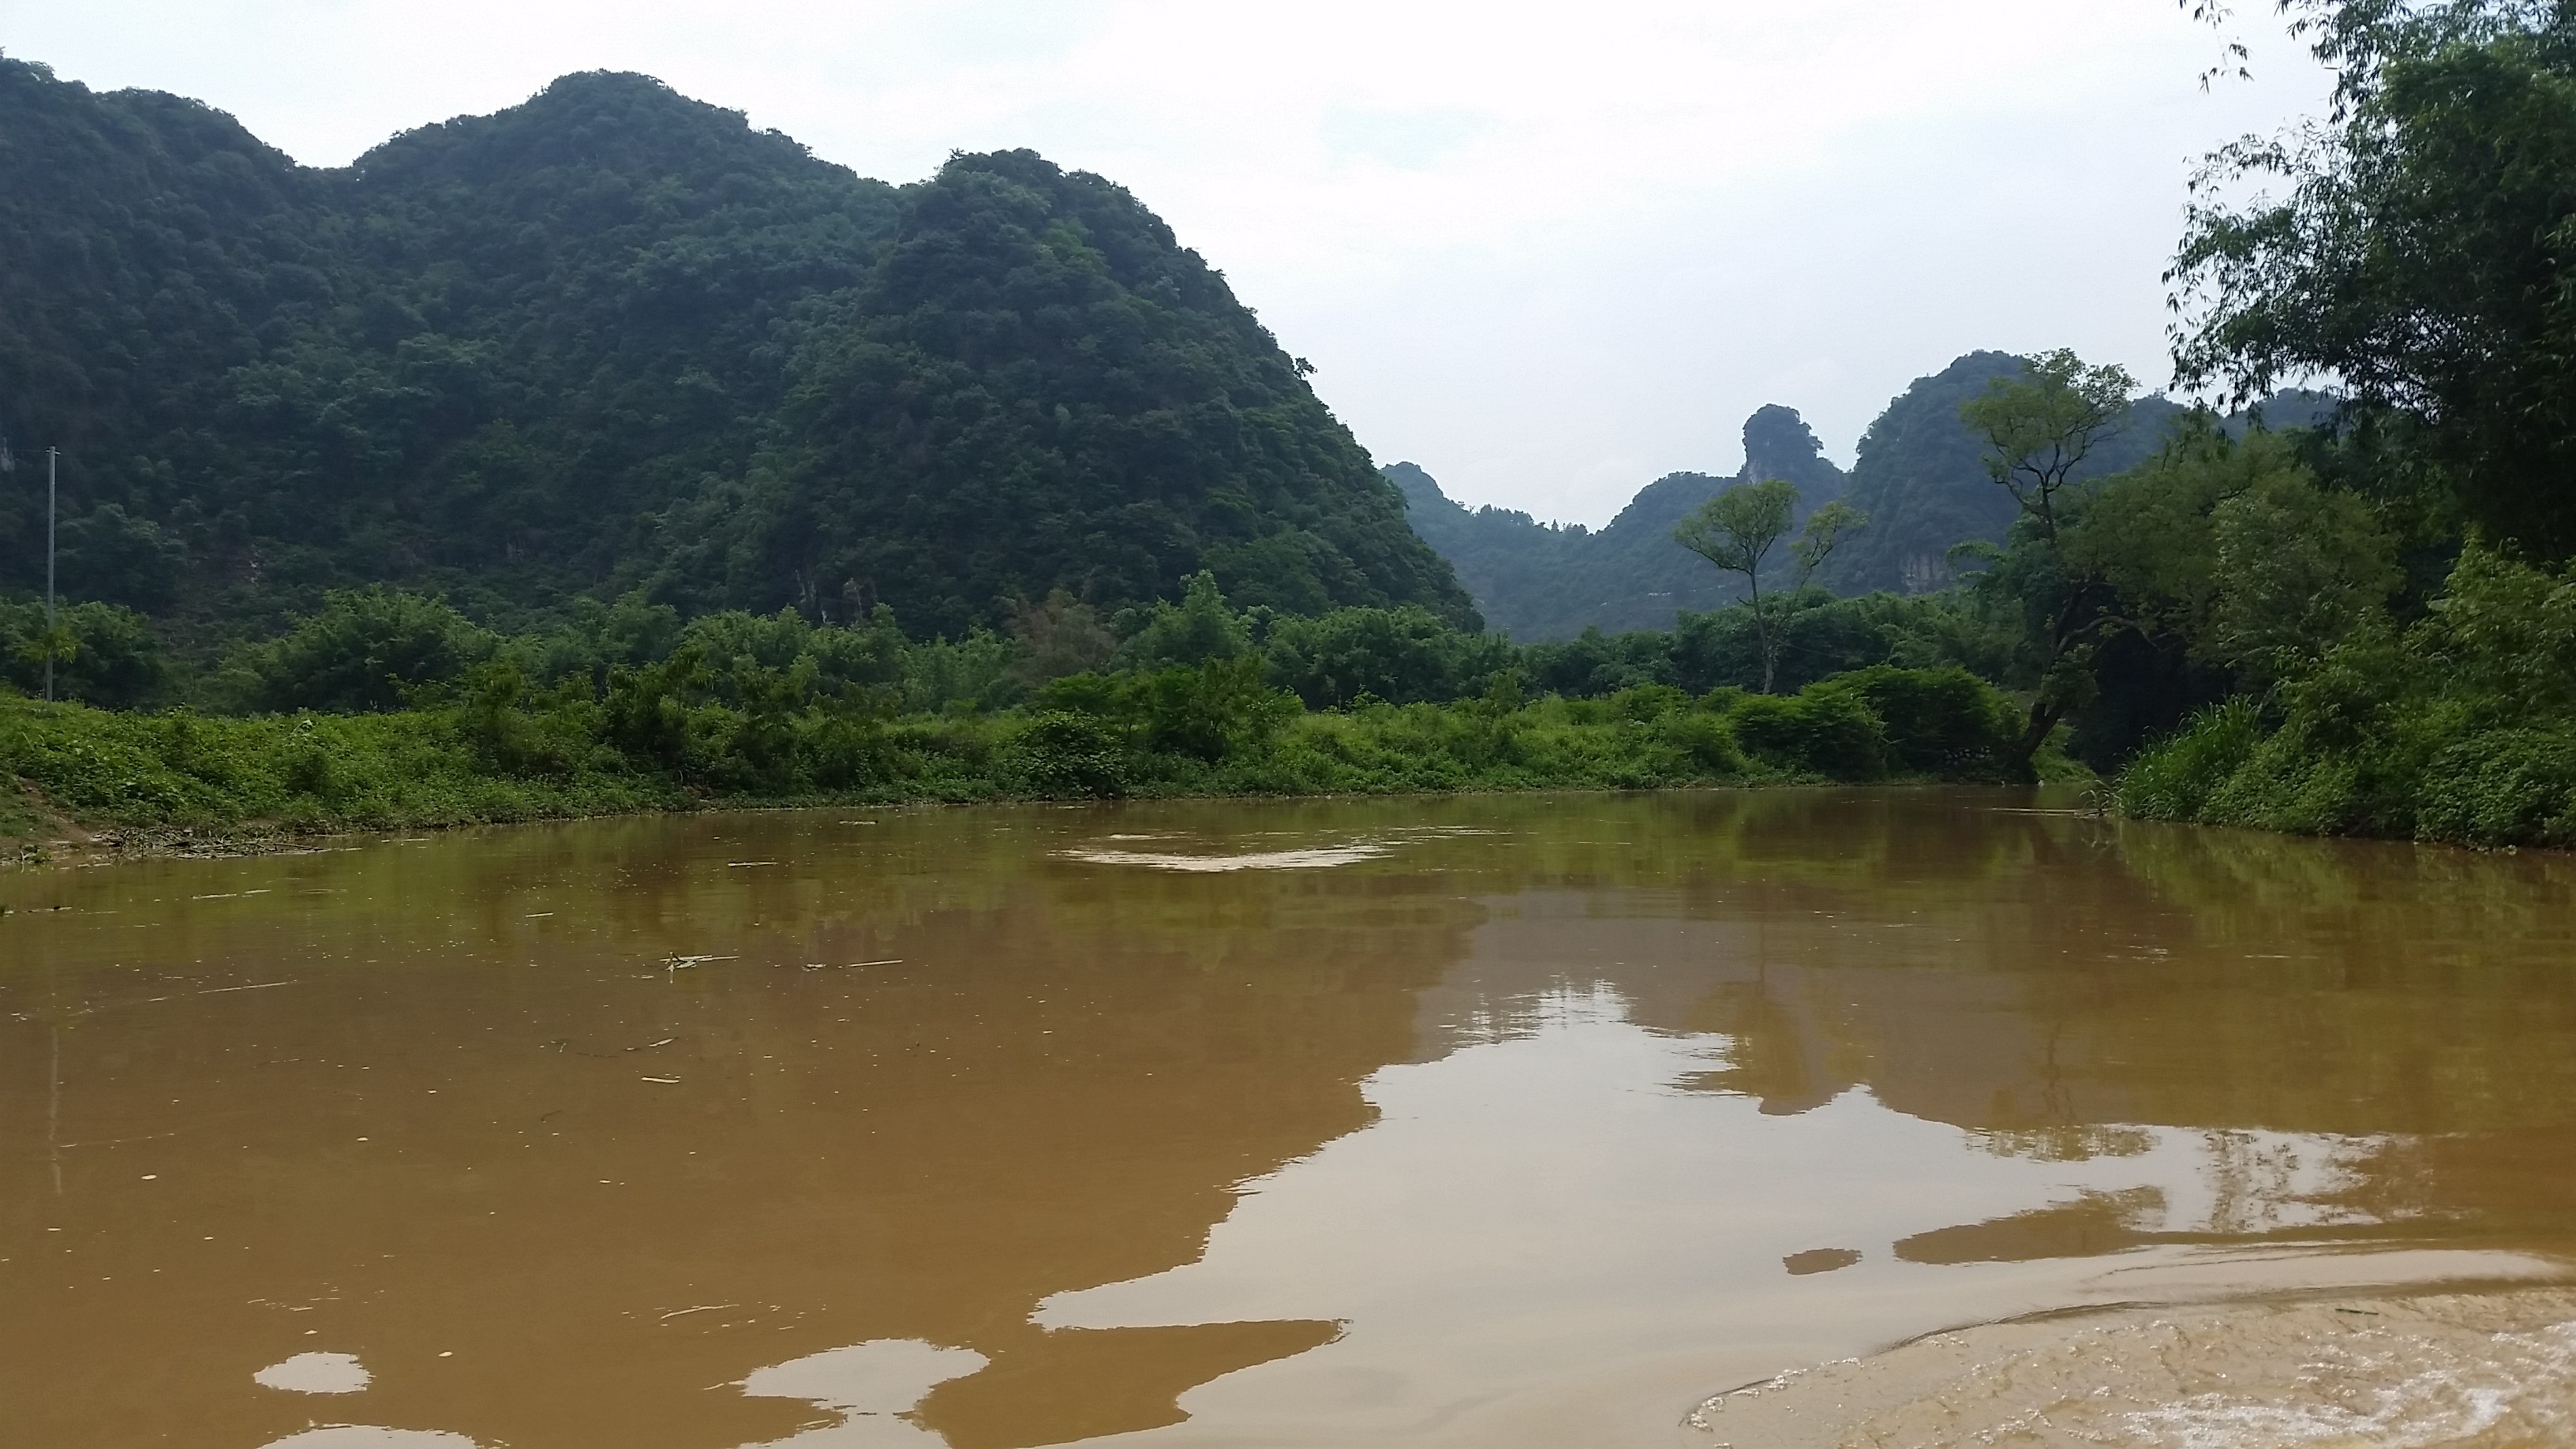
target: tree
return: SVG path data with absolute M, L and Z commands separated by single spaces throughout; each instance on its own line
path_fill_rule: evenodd
M 1157 601 L 1150 610 L 1121 611 L 1122 631 L 1130 634 L 1118 651 L 1117 662 L 1129 667 L 1151 669 L 1175 665 L 1196 666 L 1212 660 L 1231 659 L 1253 650 L 1249 627 L 1242 616 L 1229 607 L 1212 572 L 1203 569 L 1186 580 L 1182 602 Z
M 2018 374 L 1991 379 L 1981 394 L 1961 406 L 1961 418 L 1984 443 L 1983 463 L 1991 479 L 2009 491 L 2021 511 L 2036 521 L 2043 536 L 2054 545 L 2060 533 L 2059 496 L 2076 482 L 2080 470 L 2101 444 L 2120 432 L 2127 419 L 2135 381 L 2117 364 L 2090 368 L 2070 350 L 2058 349 L 2031 360 Z
M 379 586 L 327 593 L 325 607 L 277 638 L 236 650 L 231 666 L 242 703 L 263 711 L 314 709 L 357 712 L 399 709 L 409 688 L 452 680 L 495 651 L 499 640 L 440 599 Z
M 1090 605 L 1060 588 L 1051 591 L 1042 603 L 1018 605 L 1010 628 L 1023 650 L 1010 671 L 1015 682 L 1030 690 L 1052 679 L 1101 669 L 1110 661 L 1120 643 Z
M 2564 0 L 2456 0 L 2433 6 L 2374 0 L 2299 0 L 2283 7 L 2340 78 L 2330 119 L 2284 139 L 2244 141 L 2211 154 L 2193 188 L 2200 197 L 2265 181 L 2287 181 L 2287 195 L 2196 202 L 2167 279 L 2178 314 L 2173 357 L 2183 385 L 2222 385 L 2236 401 L 2257 396 L 2285 380 L 2329 376 L 2348 392 L 2356 419 L 2394 422 L 2378 432 L 2421 458 L 2437 496 L 2453 500 L 2490 534 L 2552 559 L 2576 553 L 2576 16 Z
M 139 708 L 158 700 L 170 681 L 170 669 L 148 619 L 130 608 L 94 601 L 61 604 L 50 627 L 42 601 L 0 599 L 0 687 L 15 687 L 33 695 L 41 690 L 48 662 L 52 663 L 58 696 L 113 710 Z
M 1868 514 L 1838 498 L 1822 504 L 1810 514 L 1792 551 L 1798 566 L 1798 584 L 1803 587 L 1820 569 L 1839 544 L 1868 525 Z
M 2195 660 L 2229 670 L 2238 688 L 2259 690 L 2311 662 L 2348 634 L 2383 616 L 2385 601 L 2402 583 L 2393 536 L 2360 493 L 2324 487 L 2290 438 L 2258 428 L 2233 438 L 2205 414 L 2194 417 L 2145 463 L 2101 485 L 2064 541 L 2069 573 L 2100 580 L 2109 594 L 2103 626 L 2134 630 L 2146 641 L 2178 640 Z
M 1961 406 L 1961 418 L 1984 442 L 1988 476 L 2012 495 L 2037 546 L 2037 555 L 2015 570 L 2008 582 L 2023 601 L 2038 678 L 2026 725 L 2010 762 L 2023 771 L 2054 728 L 2090 691 L 2088 637 L 2099 621 L 2104 591 L 2098 574 L 2071 563 L 2065 542 L 2071 489 L 2080 488 L 2079 473 L 2085 461 L 2126 423 L 2133 380 L 2117 365 L 2089 366 L 2063 348 L 2035 359 L 2017 375 L 1993 379 L 1982 394 Z
M 1763 597 L 1760 580 L 1766 557 L 1788 531 L 1795 515 L 1797 488 L 1785 480 L 1775 478 L 1749 484 L 1739 483 L 1708 499 L 1675 526 L 1674 539 L 1723 570 L 1744 575 L 1762 663 L 1761 693 L 1773 692 L 1782 638 L 1770 604 Z M 1841 540 L 1866 525 L 1867 515 L 1836 499 L 1813 511 L 1791 552 L 1796 565 L 1794 588 L 1803 588 Z
M 67 620 L 58 620 L 38 630 L 20 646 L 20 655 L 29 662 L 43 667 L 45 696 L 50 701 L 53 697 L 55 668 L 76 658 L 80 651 L 79 640 Z
M 1789 529 L 1796 501 L 1796 488 L 1785 480 L 1771 479 L 1749 484 L 1739 483 L 1708 499 L 1674 527 L 1674 539 L 1724 571 L 1742 574 L 1747 579 L 1748 595 L 1763 659 L 1762 693 L 1771 693 L 1775 677 L 1776 646 L 1760 589 L 1760 573 L 1766 556 Z

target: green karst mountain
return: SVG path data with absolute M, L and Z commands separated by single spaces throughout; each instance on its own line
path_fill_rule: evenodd
M 0 417 L 23 465 L 0 495 L 0 587 L 42 583 L 42 489 L 24 487 L 30 447 L 63 446 L 62 584 L 70 595 L 134 604 L 207 638 L 264 628 L 331 588 L 381 580 L 444 591 L 470 612 L 507 625 L 640 587 L 688 612 L 735 606 L 844 619 L 886 603 L 910 633 L 961 632 L 1060 587 L 1103 608 L 1166 596 L 1208 568 L 1237 603 L 1311 611 L 1339 604 L 1422 604 L 1458 624 L 1474 620 L 1448 566 L 1402 526 L 1402 501 L 1224 279 L 1123 188 L 1021 151 L 955 157 L 930 179 L 901 189 L 865 179 L 640 75 L 568 75 L 522 106 L 404 132 L 343 169 L 302 168 L 205 105 L 148 91 L 98 94 L 24 61 L 0 59 Z
M 1685 514 L 1736 479 L 1689 472 L 1671 474 L 1641 489 L 1626 508 L 1601 530 L 1538 522 L 1526 513 L 1487 506 L 1472 511 L 1447 497 L 1433 478 L 1415 463 L 1398 462 L 1384 472 L 1404 493 L 1412 528 L 1452 563 L 1487 621 L 1522 641 L 1571 638 L 1590 626 L 1611 632 L 1669 628 L 1679 609 L 1706 610 L 1731 602 L 1742 592 L 1739 583 L 1672 541 L 1672 528 Z M 1798 484 L 1807 509 L 1841 493 L 1844 478 L 1795 409 L 1769 404 L 1744 424 L 1745 480 L 1784 477 Z
M 1706 610 L 1736 600 L 1742 586 L 1671 541 L 1672 526 L 1698 503 L 1735 481 L 1784 478 L 1798 486 L 1802 512 L 1839 496 L 1867 514 L 1871 523 L 1839 549 L 1817 580 L 1843 595 L 1882 589 L 1917 594 L 1952 582 L 1946 554 L 1958 542 L 2002 539 L 2015 507 L 1984 469 L 1980 442 L 1960 419 L 1959 406 L 2023 364 L 2009 353 L 1969 353 L 1895 397 L 1865 433 L 1849 476 L 1824 456 L 1816 436 L 1794 409 L 1775 404 L 1758 409 L 1743 425 L 1745 463 L 1733 478 L 1678 472 L 1649 485 L 1604 529 L 1540 523 L 1526 514 L 1490 507 L 1470 510 L 1448 498 L 1420 466 L 1399 462 L 1384 470 L 1407 497 L 1409 523 L 1453 565 L 1486 619 L 1522 640 L 1571 638 L 1589 626 L 1611 631 L 1669 628 L 1678 609 Z M 2132 466 L 2155 450 L 2182 408 L 2152 395 L 2134 403 L 2130 421 L 2088 460 L 2080 476 L 2099 476 Z M 2320 402 L 2285 393 L 2268 404 L 2275 427 L 2312 422 Z
M 1822 445 L 1795 409 L 1772 403 L 1757 410 L 1743 423 L 1742 434 L 1745 461 L 1737 476 L 1744 482 L 1780 477 L 1798 486 L 1802 508 L 1809 509 L 1844 493 L 1848 481 L 1842 469 L 1823 456 Z
M 1523 512 L 1488 505 L 1472 510 L 1446 496 L 1433 476 L 1412 462 L 1397 462 L 1383 471 L 1404 494 L 1412 529 L 1449 561 L 1487 623 L 1522 641 L 1570 637 L 1588 625 L 1619 629 L 1663 626 L 1677 607 L 1706 607 L 1722 598 L 1722 579 L 1669 541 L 1669 524 L 1624 528 L 1642 504 L 1676 519 L 1723 482 L 1701 474 L 1675 474 L 1648 486 L 1612 524 L 1601 530 L 1542 522 Z M 1621 575 L 1615 564 L 1641 553 L 1650 563 L 1649 573 Z
M 1918 378 L 1875 419 L 1860 440 L 1846 498 L 1872 520 L 1829 565 L 1822 580 L 1842 593 L 1884 588 L 1916 593 L 1946 585 L 1953 577 L 1944 555 L 1956 543 L 1971 540 L 1999 541 L 2017 512 L 2010 496 L 1992 481 L 1982 460 L 1982 444 L 1960 420 L 1959 407 L 1982 392 L 1990 380 L 2016 373 L 2024 360 L 1999 351 L 1967 353 L 1932 376 Z M 2181 408 L 2157 395 L 2134 402 L 2129 422 L 2089 457 L 2077 476 L 2099 476 L 2131 467 L 2156 449 Z

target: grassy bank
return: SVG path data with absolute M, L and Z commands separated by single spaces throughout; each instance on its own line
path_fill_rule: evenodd
M 539 690 L 508 669 L 485 671 L 435 705 L 375 713 L 208 717 L 186 711 L 126 712 L 0 696 L 0 770 L 18 785 L 0 828 L 28 842 L 66 822 L 90 830 L 271 828 L 296 831 L 429 826 L 708 806 L 1181 795 L 1349 793 L 1995 778 L 2017 721 L 2011 701 L 1964 670 L 1876 667 L 1835 675 L 1784 697 L 1646 684 L 1597 698 L 1523 697 L 1518 674 L 1499 674 L 1484 694 L 1443 704 L 1360 701 L 1344 709 L 1312 711 L 1245 661 L 1056 679 L 1024 707 L 907 713 L 883 693 L 782 688 L 751 697 L 720 697 L 683 660 L 613 673 L 599 690 L 577 681 Z

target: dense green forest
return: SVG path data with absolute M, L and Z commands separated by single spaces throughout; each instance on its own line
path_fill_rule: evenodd
M 1674 473 L 1643 488 L 1611 523 L 1598 530 L 1541 522 L 1524 513 L 1487 506 L 1471 510 L 1449 498 L 1420 465 L 1401 461 L 1383 470 L 1405 495 L 1411 527 L 1452 564 L 1485 620 L 1519 640 L 1569 639 L 1589 627 L 1614 632 L 1669 627 L 1676 610 L 1713 608 L 1739 599 L 1744 586 L 1675 543 L 1671 530 L 1691 510 L 1731 485 L 1778 478 L 1797 486 L 1799 512 L 1842 498 L 1871 520 L 1818 576 L 1819 583 L 1845 595 L 1885 590 L 1919 593 L 1952 585 L 1951 549 L 1973 539 L 2000 543 L 2016 513 L 2012 501 L 1987 475 L 1983 443 L 1958 412 L 1991 381 L 2015 375 L 2028 360 L 1991 351 L 1967 354 L 1898 394 L 1865 433 L 1849 475 L 1824 456 L 1819 439 L 1794 409 L 1774 403 L 1755 412 L 1743 425 L 1744 463 L 1733 476 Z M 2138 462 L 2158 448 L 2184 409 L 2160 397 L 2143 396 L 2085 464 L 2084 477 L 2106 475 Z M 2316 402 L 2290 393 L 2265 403 L 2271 417 L 2291 422 L 2313 421 Z
M 2016 375 L 2029 360 L 1992 350 L 1966 353 L 1936 374 L 1915 379 L 1868 427 L 1858 445 L 1845 497 L 1870 517 L 1871 526 L 1844 551 L 1826 577 L 1833 586 L 1849 591 L 1882 588 L 1919 592 L 1952 583 L 1951 548 L 1970 539 L 2000 542 L 2017 515 L 2013 500 L 1995 485 L 1984 462 L 1985 440 L 1961 420 L 1961 408 L 1994 381 Z M 2159 396 L 2138 397 L 2120 422 L 2100 440 L 2080 471 L 2087 477 L 2108 474 L 2137 462 L 2159 446 L 2180 409 Z
M 0 61 L 0 434 L 64 450 L 61 579 L 69 596 L 139 608 L 201 660 L 317 606 L 328 589 L 385 581 L 434 590 L 504 629 L 561 621 L 580 603 L 642 591 L 693 614 L 731 606 L 855 620 L 888 603 L 917 634 L 958 634 L 1059 588 L 1111 610 L 1171 595 L 1204 568 L 1245 601 L 1296 610 L 1409 603 L 1473 624 L 1448 568 L 1401 526 L 1401 501 L 1223 279 L 1122 188 L 1023 152 L 956 156 L 930 180 L 898 189 L 815 159 L 800 144 L 636 75 L 569 75 L 515 109 L 413 129 L 337 171 L 300 167 L 207 106 L 154 92 L 94 93 L 21 59 Z M 41 489 L 0 490 L 0 587 L 31 591 L 42 579 Z
M 334 174 L 260 161 L 229 121 L 165 97 L 95 97 L 12 62 L 59 147 L 95 147 L 95 219 L 0 233 L 50 285 L 0 297 L 8 376 L 105 476 L 112 438 L 155 439 L 74 509 L 74 601 L 52 633 L 26 593 L 1 600 L 0 767 L 33 791 L 5 805 L 22 834 L 49 808 L 99 823 L 419 823 L 712 802 L 2103 776 L 2102 801 L 2134 816 L 2497 845 L 2576 844 L 2576 166 L 2576 6 L 2482 0 L 2418 7 L 2297 0 L 2291 12 L 2341 79 L 2336 111 L 2295 146 L 2251 140 L 2210 157 L 2174 265 L 2177 378 L 2228 409 L 2182 408 L 2073 353 L 1970 354 L 1897 397 L 1841 476 L 1788 408 L 1755 414 L 1739 476 L 1666 478 L 1598 534 L 1455 505 L 1410 464 L 1379 476 L 1221 282 L 1116 188 L 1019 153 L 963 158 L 913 189 L 873 188 L 633 77 L 571 77 L 522 111 L 415 132 L 376 153 L 415 212 L 369 202 L 377 161 Z M 788 179 L 742 191 L 720 170 L 664 209 L 598 157 L 681 121 Z M 769 398 L 755 410 L 680 416 L 696 358 L 712 396 Z M 688 325 L 654 279 L 726 301 Z M 569 176 L 612 225 L 563 224 Z M 50 661 L 68 706 L 26 700 Z M 711 216 L 765 206 L 775 232 Z M 968 504 L 1042 527 L 973 524 Z
M 1310 617 L 1233 605 L 1204 571 L 1180 598 L 1106 618 L 1062 591 L 1019 612 L 1006 635 L 974 630 L 961 641 L 907 639 L 884 608 L 868 623 L 815 624 L 791 608 L 697 616 L 632 595 L 544 632 L 497 635 L 436 598 L 379 587 L 340 593 L 280 637 L 240 648 L 211 686 L 222 709 L 112 710 L 0 696 L 0 768 L 37 792 L 0 806 L 0 834 L 39 830 L 38 801 L 98 826 L 425 825 L 691 804 L 1143 794 L 2013 778 L 2020 709 L 2009 696 L 1951 659 L 2003 647 L 1949 598 L 1838 600 L 1813 589 L 1784 605 L 1794 643 L 1775 694 L 1749 691 L 1763 665 L 1746 610 L 1683 615 L 1676 629 L 1525 646 L 1460 629 L 1423 607 L 1346 607 Z M 114 703 L 121 688 L 151 686 L 150 633 L 97 628 L 135 617 L 88 604 L 83 647 L 62 666 L 70 691 Z M 32 685 L 34 659 L 10 655 L 17 682 Z
M 2114 560 L 2166 646 L 2195 669 L 2224 671 L 2228 697 L 2128 765 L 2119 802 L 2134 814 L 2325 833 L 2372 833 L 2501 845 L 2576 843 L 2576 338 L 2576 6 L 2509 0 L 2406 6 L 2302 0 L 2288 8 L 2339 80 L 2332 116 L 2289 141 L 2247 140 L 2211 156 L 2171 275 L 2184 319 L 2175 354 L 2181 381 L 2253 397 L 2285 380 L 2331 376 L 2349 392 L 2330 429 L 2288 447 L 2199 440 L 2095 507 L 2125 514 L 2136 544 Z

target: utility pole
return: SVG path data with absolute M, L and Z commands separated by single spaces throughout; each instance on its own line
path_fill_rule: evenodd
M 55 605 L 55 542 L 56 484 L 58 448 L 49 446 L 47 450 L 48 466 L 47 569 L 46 600 L 46 645 L 44 695 L 47 704 L 54 700 Z

